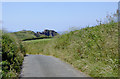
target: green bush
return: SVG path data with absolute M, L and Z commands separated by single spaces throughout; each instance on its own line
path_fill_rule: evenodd
M 19 74 L 21 67 L 20 67 L 22 64 L 24 58 L 25 52 L 25 50 L 22 44 L 15 36 L 16 35 L 10 34 L 3 34 L 2 37 L 2 77 L 3 79 L 9 77 L 17 77 Z

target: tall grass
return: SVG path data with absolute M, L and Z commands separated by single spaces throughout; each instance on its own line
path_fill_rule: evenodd
M 106 24 L 102 24 L 94 27 L 90 27 L 84 28 L 80 30 L 72 31 L 70 33 L 59 36 L 52 40 L 52 42 L 48 43 L 44 49 L 43 54 L 50 55 L 52 55 L 61 59 L 71 64 L 76 68 L 83 72 L 84 72 L 89 75 L 93 77 L 117 77 L 118 75 L 118 23 L 110 23 Z
M 49 43 L 50 40 L 51 42 L 51 39 L 41 39 L 37 40 L 25 41 L 23 43 L 26 50 L 26 53 L 29 54 L 39 54 L 43 53 L 43 52 L 45 45 Z
M 93 27 L 89 27 L 83 28 L 79 30 L 72 31 L 68 33 L 67 33 L 57 36 L 50 41 L 36 41 L 24 42 L 25 46 L 27 49 L 27 53 L 32 54 L 38 54 L 51 55 L 61 59 L 61 60 L 65 61 L 69 63 L 76 68 L 81 71 L 91 76 L 92 77 L 118 77 L 118 23 L 115 23 L 114 21 L 114 17 L 108 16 L 108 21 L 106 24 L 102 24 L 100 20 L 99 23 L 101 25 L 98 25 Z M 117 16 L 117 15 L 118 14 L 114 15 Z
M 112 23 L 98 25 L 94 27 L 87 27 L 80 30 L 72 31 L 68 33 L 58 36 L 50 40 L 44 39 L 37 40 L 27 41 L 24 42 L 24 46 L 26 47 L 26 52 L 29 54 L 38 54 L 51 55 L 61 59 L 61 60 L 65 61 L 69 63 L 76 68 L 81 71 L 84 72 L 92 77 L 117 77 L 118 75 L 118 23 L 116 23 L 110 22 Z

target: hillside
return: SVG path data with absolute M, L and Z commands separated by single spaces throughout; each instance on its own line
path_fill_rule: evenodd
M 35 33 L 36 32 L 30 31 L 26 31 L 22 30 L 24 31 L 13 32 L 13 34 L 15 34 L 19 39 L 24 40 L 25 39 L 36 38 Z
M 84 72 L 89 75 L 93 77 L 117 77 L 118 75 L 118 24 L 116 23 L 110 23 L 108 24 L 104 24 L 93 27 L 87 27 L 80 30 L 72 31 L 70 33 L 64 34 L 55 38 L 50 42 L 49 42 L 43 50 L 43 54 L 48 55 L 52 55 L 65 61 L 71 64 L 76 68 L 83 72 Z
M 112 23 L 112 22 L 108 24 L 104 24 L 93 27 L 88 27 L 78 30 L 69 32 L 69 33 L 64 34 L 57 36 L 54 38 L 53 39 L 44 41 L 44 40 L 28 41 L 24 42 L 25 47 L 28 54 L 38 54 L 51 55 L 56 57 L 71 64 L 76 68 L 81 71 L 91 76 L 92 77 L 117 77 L 118 75 L 118 23 Z M 31 49 L 33 50 L 30 50 Z
M 44 30 L 43 32 L 39 32 L 35 33 L 34 31 L 29 31 L 24 30 L 20 31 L 11 33 L 14 34 L 20 39 L 23 40 L 29 40 L 33 39 L 33 40 L 38 38 L 39 39 L 48 38 L 49 37 L 53 37 L 59 34 L 53 30 Z

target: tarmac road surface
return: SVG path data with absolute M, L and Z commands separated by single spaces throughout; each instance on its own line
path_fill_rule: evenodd
M 66 63 L 62 61 L 57 58 L 51 56 L 39 55 L 29 55 L 24 58 L 23 67 L 21 72 L 20 77 L 88 77 L 88 76 L 81 72 L 75 69 L 69 64 Z

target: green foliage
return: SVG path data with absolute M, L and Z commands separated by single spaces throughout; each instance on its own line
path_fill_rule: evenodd
M 2 67 L 1 69 L 2 63 L 1 65 L 2 61 L 2 48 L 1 44 L 2 46 L 1 40 L 2 42 L 2 30 L 0 30 L 0 79 L 2 77 L 1 73 L 2 71 Z
M 33 41 L 28 41 L 24 42 L 24 44 L 27 50 L 27 53 L 32 54 L 38 54 L 51 55 L 59 58 L 71 64 L 76 68 L 92 77 L 118 77 L 118 23 L 114 23 L 118 20 L 116 20 L 117 16 L 115 18 L 111 16 L 108 16 L 107 18 L 107 22 L 104 22 L 107 24 L 102 24 L 102 21 L 98 21 L 99 25 L 98 25 L 94 27 L 88 27 L 78 30 L 74 30 L 68 33 L 66 33 L 62 35 L 57 36 L 50 41 L 43 41 L 39 40 Z
M 25 53 L 25 49 L 22 44 L 15 36 L 16 35 L 10 34 L 3 34 L 2 37 L 2 78 L 5 79 L 9 77 L 17 77 L 20 71 L 21 67 L 20 67 L 22 64 L 24 57 Z
M 26 52 L 29 54 L 38 54 L 51 55 L 59 58 L 71 64 L 76 68 L 81 71 L 93 77 L 117 77 L 118 75 L 118 23 L 110 22 L 111 23 L 98 25 L 94 27 L 87 27 L 80 30 L 77 30 L 69 32 L 51 39 L 52 40 L 46 39 L 35 40 L 29 41 L 24 41 L 24 44 L 26 48 Z
M 43 54 L 50 55 L 52 55 L 56 57 L 60 58 L 65 61 L 71 64 L 76 68 L 77 68 L 83 72 L 84 72 L 89 75 L 93 77 L 117 77 L 118 75 L 118 23 L 111 22 L 111 23 L 106 24 L 102 24 L 94 27 L 90 27 L 84 28 L 80 30 L 72 31 L 70 33 L 64 34 L 60 36 L 57 37 L 47 44 L 44 49 Z

